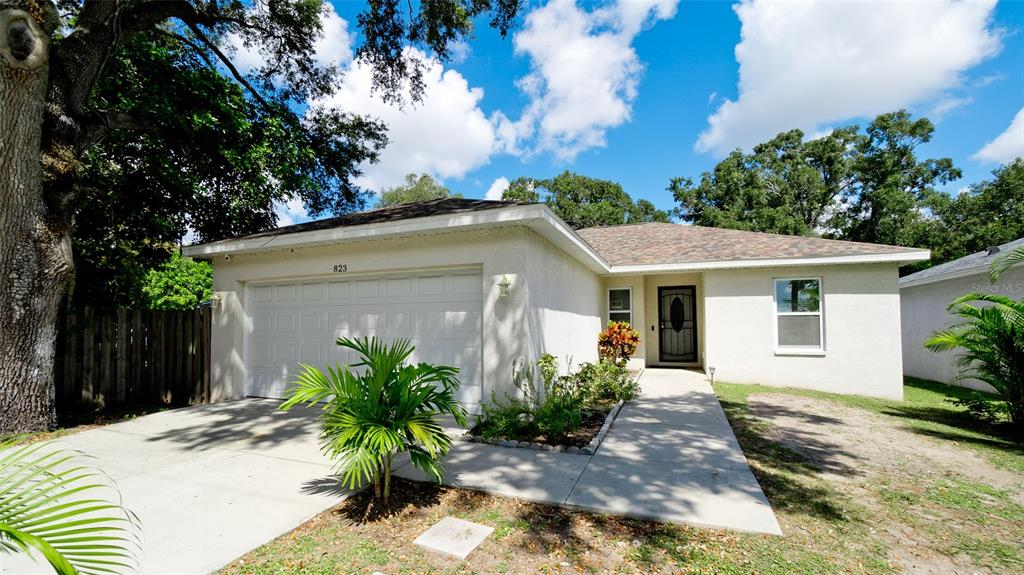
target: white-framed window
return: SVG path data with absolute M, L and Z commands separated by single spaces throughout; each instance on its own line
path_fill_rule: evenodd
M 631 288 L 627 287 L 625 288 L 612 288 L 608 290 L 608 317 L 609 321 L 624 322 L 632 324 L 632 305 Z
M 776 348 L 784 350 L 788 349 L 801 350 L 823 350 L 823 315 L 821 277 L 800 277 L 798 278 L 773 278 L 774 287 Z

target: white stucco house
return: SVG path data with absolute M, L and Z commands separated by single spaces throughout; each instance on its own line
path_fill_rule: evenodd
M 516 358 L 533 359 L 545 351 L 574 364 L 596 360 L 596 336 L 608 319 L 628 321 L 641 332 L 643 341 L 633 361 L 639 365 L 715 369 L 715 380 L 786 386 L 895 398 L 903 396 L 898 266 L 930 257 L 926 250 L 670 224 L 643 224 L 573 230 L 544 205 L 464 199 L 448 199 L 345 215 L 233 239 L 185 247 L 184 254 L 214 263 L 213 399 L 247 396 L 281 397 L 297 362 L 323 364 L 351 360 L 333 343 L 338 336 L 409 337 L 417 347 L 414 360 L 454 365 L 461 369 L 461 398 L 473 412 L 488 399 L 513 391 L 509 369 Z
M 994 284 L 989 277 L 989 270 L 994 260 L 1014 249 L 1024 245 L 1024 237 L 1017 240 L 960 258 L 901 278 L 900 283 L 904 372 L 910 376 L 989 391 L 994 391 L 987 384 L 973 379 L 958 379 L 958 369 L 954 364 L 956 352 L 935 353 L 923 348 L 923 342 L 937 330 L 946 328 L 957 321 L 947 311 L 948 304 L 956 298 L 974 292 L 1003 294 L 1016 299 L 1024 298 L 1024 267 L 1019 266 L 1006 270 Z

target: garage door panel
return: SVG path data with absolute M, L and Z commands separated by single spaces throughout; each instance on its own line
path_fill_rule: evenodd
M 355 354 L 336 345 L 335 340 L 340 337 L 376 337 L 388 343 L 400 338 L 409 338 L 417 347 L 411 361 L 450 365 L 460 368 L 460 399 L 474 410 L 481 400 L 481 292 L 482 280 L 479 271 L 449 271 L 333 280 L 300 280 L 250 286 L 248 308 L 252 329 L 246 362 L 250 373 L 246 394 L 281 398 L 287 386 L 289 375 L 299 362 L 321 366 L 356 362 Z
M 315 283 L 303 283 L 301 289 L 301 298 L 303 302 L 320 301 L 323 297 L 323 282 L 317 282 Z
M 350 284 L 346 281 L 341 282 L 327 282 L 327 300 L 336 300 L 347 299 L 350 294 Z
M 291 302 L 296 300 L 296 284 L 292 283 L 288 284 L 280 284 L 276 286 L 274 297 L 275 301 L 280 302 Z
M 445 277 L 442 275 L 437 275 L 435 276 L 424 276 L 417 278 L 416 282 L 419 295 L 424 296 L 440 295 L 444 294 L 445 286 Z

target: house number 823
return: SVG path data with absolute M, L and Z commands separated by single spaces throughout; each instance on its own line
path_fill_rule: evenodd
M 338 265 L 334 265 L 333 267 L 333 271 L 337 273 L 343 273 L 348 271 L 348 267 L 347 264 L 340 264 Z

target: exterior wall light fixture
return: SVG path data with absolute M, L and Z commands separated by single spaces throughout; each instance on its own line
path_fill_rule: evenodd
M 507 276 L 503 275 L 501 279 L 497 285 L 499 289 L 499 297 L 504 298 L 508 297 L 510 294 L 511 283 Z

